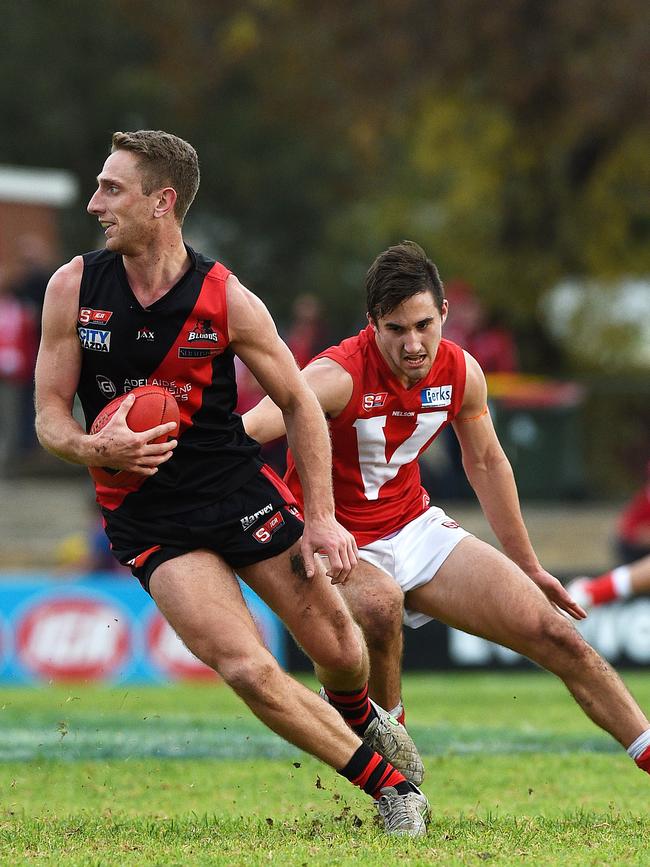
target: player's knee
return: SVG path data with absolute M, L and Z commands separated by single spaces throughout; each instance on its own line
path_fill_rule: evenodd
M 562 664 L 562 660 L 578 661 L 589 652 L 589 647 L 572 623 L 561 615 L 551 612 L 548 616 L 541 618 L 538 627 L 538 635 L 534 638 L 539 647 L 544 649 L 549 660 L 556 661 Z
M 369 648 L 381 648 L 394 642 L 395 638 L 401 634 L 403 619 L 403 593 L 396 583 L 380 596 L 376 596 L 369 600 L 357 617 L 357 621 L 362 629 Z
M 363 667 L 366 658 L 365 644 L 361 630 L 346 612 L 340 612 L 342 617 L 336 617 L 331 631 L 319 635 L 318 645 L 312 649 L 310 654 L 313 661 L 320 667 L 331 671 L 356 673 Z
M 239 656 L 220 661 L 217 670 L 227 684 L 241 697 L 245 700 L 266 700 L 277 692 L 277 686 L 276 681 L 280 672 L 279 666 L 270 654 L 265 650 L 262 654 L 253 653 Z

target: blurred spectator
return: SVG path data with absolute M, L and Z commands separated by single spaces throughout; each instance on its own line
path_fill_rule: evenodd
M 518 354 L 514 336 L 497 312 L 489 314 L 469 284 L 458 280 L 445 284 L 445 294 L 449 304 L 449 312 L 443 328 L 443 337 L 456 343 L 466 350 L 478 361 L 489 380 L 490 374 L 501 373 L 513 373 L 518 370 Z M 444 454 L 444 461 L 437 460 L 433 451 L 430 456 L 425 455 L 420 462 L 424 485 L 431 494 L 440 497 L 454 499 L 471 498 L 473 494 L 463 469 L 459 442 L 450 427 L 441 433 L 438 441 Z
M 17 297 L 8 281 L 0 277 L 0 476 L 11 475 L 20 464 L 21 454 L 29 443 L 25 443 L 25 402 L 33 400 L 33 378 L 38 340 L 38 327 L 33 308 Z M 31 412 L 32 426 L 34 417 L 32 408 Z
M 238 398 L 236 408 L 236 412 L 241 415 L 256 405 L 266 394 L 248 368 L 239 358 L 235 355 L 235 370 Z M 285 437 L 263 445 L 261 451 L 261 457 L 275 472 L 282 476 L 286 469 L 286 453 L 287 447 Z
M 127 577 L 131 577 L 130 569 L 122 565 L 113 555 L 104 529 L 101 513 L 93 495 L 88 495 L 88 526 L 85 532 L 72 534 L 63 538 L 56 547 L 55 554 L 56 566 L 55 571 L 58 577 L 65 575 L 76 578 L 98 572 Z
M 620 562 L 627 563 L 650 554 L 650 461 L 646 465 L 645 472 L 646 478 L 643 486 L 624 507 L 618 519 L 614 543 L 615 547 L 616 559 Z
M 307 293 L 297 296 L 292 306 L 292 319 L 284 339 L 291 350 L 298 365 L 302 369 L 312 358 L 331 344 L 330 337 L 330 330 L 325 319 L 320 300 L 314 295 Z
M 515 372 L 519 369 L 517 348 L 514 335 L 504 322 L 501 314 L 496 311 L 488 313 L 469 285 L 460 281 L 453 281 L 444 288 L 449 305 L 449 312 L 443 331 L 444 337 L 457 343 L 475 357 L 486 374 Z
M 11 279 L 12 292 L 33 308 L 39 324 L 39 332 L 45 290 L 50 277 L 54 270 L 51 252 L 43 238 L 36 234 L 28 233 L 19 237 L 16 242 L 17 262 L 12 270 Z
M 15 241 L 16 260 L 8 277 L 10 292 L 32 311 L 37 331 L 37 341 L 40 341 L 40 334 L 43 300 L 48 281 L 54 270 L 51 251 L 44 239 L 35 233 L 25 233 Z M 24 452 L 37 451 L 37 463 L 40 458 L 38 445 L 35 433 L 34 420 L 33 391 L 32 384 L 34 369 L 29 376 L 29 387 L 22 390 L 20 411 L 19 434 L 21 444 Z
M 586 610 L 604 604 L 638 595 L 650 593 L 650 554 L 639 560 L 616 568 L 594 578 L 583 576 L 576 578 L 567 585 L 567 589 L 571 596 Z

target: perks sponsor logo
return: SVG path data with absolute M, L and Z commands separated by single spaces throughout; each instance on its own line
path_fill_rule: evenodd
M 253 534 L 253 538 L 260 543 L 265 544 L 271 540 L 273 534 L 285 524 L 284 519 L 278 510 L 264 525 L 256 530 Z
M 113 315 L 113 311 L 100 310 L 84 307 L 79 309 L 78 320 L 82 325 L 86 325 L 90 323 L 106 324 Z
M 29 608 L 17 625 L 16 632 L 17 653 L 21 664 L 35 674 L 44 678 L 63 679 L 102 678 L 111 676 L 127 657 L 131 649 L 131 634 L 122 611 L 111 604 L 90 596 L 79 595 L 53 599 L 38 603 Z
M 363 406 L 364 410 L 370 410 L 383 407 L 387 398 L 387 393 L 371 393 L 363 395 Z
M 240 518 L 242 529 L 245 531 L 255 524 L 261 517 L 272 511 L 273 507 L 272 503 L 269 503 L 261 509 L 250 515 Z
M 79 326 L 78 329 L 79 338 L 84 349 L 95 351 L 106 352 L 110 352 L 110 344 L 111 332 L 109 331 Z
M 421 404 L 423 408 L 447 406 L 451 403 L 453 388 L 451 384 L 434 387 L 425 388 L 421 390 Z
M 188 342 L 201 341 L 209 341 L 215 343 L 219 343 L 219 337 L 212 327 L 212 319 L 198 319 L 195 324 L 193 329 L 188 334 L 187 338 Z

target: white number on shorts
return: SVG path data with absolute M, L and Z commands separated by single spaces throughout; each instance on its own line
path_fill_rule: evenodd
M 387 416 L 379 416 L 363 419 L 357 419 L 354 424 L 357 431 L 359 462 L 366 497 L 369 501 L 378 499 L 381 487 L 396 476 L 402 466 L 416 459 L 429 440 L 433 438 L 447 419 L 448 411 L 418 413 L 417 425 L 411 435 L 395 449 L 388 461 L 386 457 L 386 443 L 385 428 Z

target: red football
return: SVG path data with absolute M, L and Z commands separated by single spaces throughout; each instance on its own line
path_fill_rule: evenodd
M 141 432 L 172 421 L 177 425 L 176 431 L 172 431 L 171 437 L 177 434 L 180 421 L 180 412 L 174 396 L 165 388 L 155 385 L 138 386 L 131 391 L 114 398 L 98 415 L 91 426 L 90 433 L 95 434 L 107 424 L 128 394 L 133 394 L 136 398 L 126 417 L 127 424 L 132 431 Z M 110 487 L 121 487 L 146 478 L 140 474 L 127 471 L 118 471 L 100 467 L 90 467 L 89 471 L 95 482 Z M 162 442 L 170 438 L 170 434 L 152 440 L 152 442 Z

